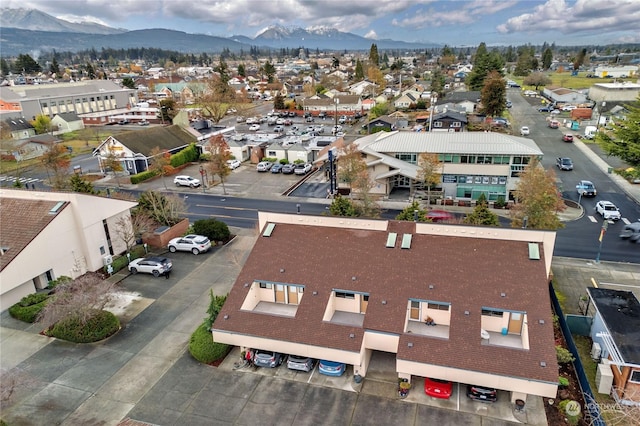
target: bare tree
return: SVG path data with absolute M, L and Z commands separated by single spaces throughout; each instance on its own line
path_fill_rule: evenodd
M 368 171 L 365 169 L 358 174 L 354 184 L 354 188 L 358 197 L 358 201 L 357 203 L 360 208 L 362 216 L 373 218 L 378 218 L 380 215 L 381 208 L 371 193 L 371 189 L 375 186 L 375 182 L 370 179 Z
M 104 170 L 111 170 L 116 181 L 118 187 L 120 187 L 118 172 L 123 170 L 122 164 L 117 154 L 109 148 L 105 157 L 100 159 L 102 166 Z
M 224 182 L 225 178 L 232 172 L 227 162 L 231 157 L 231 153 L 227 144 L 221 134 L 216 136 L 212 137 L 207 145 L 207 149 L 211 155 L 208 163 L 207 164 L 207 169 L 210 175 L 219 177 L 223 188 L 223 192 L 226 196 L 226 190 Z
M 170 171 L 171 165 L 170 153 L 166 150 L 161 149 L 156 146 L 151 150 L 150 155 L 152 157 L 152 161 L 148 168 L 160 175 L 165 189 L 168 189 L 164 178 L 166 174 Z
M 437 186 L 441 181 L 441 173 L 443 164 L 439 159 L 437 154 L 425 153 L 421 153 L 418 159 L 418 167 L 417 180 L 425 186 L 427 187 L 427 205 L 430 206 L 430 196 L 432 187 Z
M 62 283 L 55 287 L 55 292 L 49 300 L 38 316 L 37 321 L 47 328 L 63 319 L 72 318 L 77 319 L 80 324 L 86 324 L 93 316 L 96 310 L 102 310 L 112 299 L 116 284 L 105 281 L 97 274 L 93 273 L 88 273 L 79 277 L 72 281 Z
M 126 245 L 128 251 L 135 245 L 137 239 L 143 234 L 153 229 L 154 223 L 153 219 L 145 212 L 141 210 L 139 210 L 128 215 L 121 216 L 116 220 L 115 227 L 115 232 Z
M 183 199 L 174 194 L 168 195 L 153 191 L 148 191 L 141 194 L 139 198 L 139 210 L 141 210 L 155 220 L 157 223 L 168 226 L 173 226 L 181 220 L 181 216 L 187 211 L 186 205 Z

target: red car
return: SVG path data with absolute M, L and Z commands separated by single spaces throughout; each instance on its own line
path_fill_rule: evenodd
M 573 142 L 573 135 L 571 134 L 564 134 L 563 137 L 563 141 L 566 142 Z
M 430 219 L 433 222 L 437 222 L 448 221 L 454 218 L 454 215 L 447 211 L 443 210 L 431 210 L 426 213 L 426 218 Z
M 424 390 L 426 395 L 436 398 L 447 399 L 451 397 L 453 387 L 452 382 L 444 380 L 431 378 L 425 378 Z

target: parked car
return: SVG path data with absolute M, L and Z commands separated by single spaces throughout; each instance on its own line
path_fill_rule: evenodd
M 307 357 L 303 357 L 295 355 L 289 355 L 287 361 L 287 368 L 294 370 L 308 372 L 314 369 L 315 363 L 315 359 Z
M 253 358 L 253 362 L 255 366 L 273 368 L 277 367 L 283 363 L 284 356 L 278 352 L 268 351 L 258 349 L 254 353 Z
M 200 180 L 191 177 L 186 175 L 179 175 L 174 178 L 174 184 L 177 186 L 187 186 L 193 188 L 200 186 Z
M 343 115 L 343 116 L 340 117 L 338 121 L 339 124 L 346 124 L 347 122 L 347 117 Z
M 522 126 L 520 130 L 521 135 L 524 136 L 531 134 L 529 128 L 527 126 Z
M 572 171 L 574 166 L 571 158 L 567 157 L 557 157 L 556 162 L 557 167 L 561 170 Z
M 322 119 L 326 118 L 326 112 L 323 111 L 319 113 L 318 116 L 320 118 L 324 118 Z
M 426 218 L 431 220 L 433 222 L 439 222 L 446 221 L 450 220 L 454 218 L 454 215 L 447 211 L 443 210 L 431 210 L 426 213 Z
M 538 93 L 538 92 L 531 90 L 526 90 L 525 92 L 524 90 L 524 95 L 529 96 L 537 95 Z M 512 87 L 514 87 L 513 85 Z
M 140 126 L 148 126 L 150 124 L 148 120 L 144 119 L 138 122 L 139 127 Z
M 452 393 L 453 387 L 452 382 L 444 380 L 432 378 L 425 378 L 424 389 L 426 395 L 436 398 L 449 399 Z
M 282 125 L 277 125 L 276 127 L 275 125 L 274 132 L 277 133 L 283 133 L 284 131 L 284 126 Z
M 196 255 L 200 253 L 207 252 L 211 247 L 211 243 L 209 239 L 205 236 L 193 234 L 190 234 L 182 237 L 175 238 L 169 241 L 168 246 L 169 251 L 173 253 L 177 251 L 188 251 Z
M 301 164 L 297 164 L 293 172 L 297 175 L 304 175 L 311 171 L 312 167 L 312 165 L 308 163 L 299 163 Z
M 229 168 L 234 169 L 235 169 L 241 166 L 241 162 L 239 160 L 235 159 L 231 160 L 227 160 L 227 164 Z
M 573 142 L 574 138 L 572 134 L 564 134 L 562 138 L 563 141 L 566 142 Z
M 246 124 L 257 124 L 258 122 L 258 120 L 254 117 L 250 117 L 246 119 Z
M 284 125 L 285 119 L 283 118 L 277 118 L 275 122 L 275 124 L 280 125 Z
M 554 129 L 558 129 L 560 124 L 557 120 L 550 120 L 548 124 L 548 127 Z
M 245 118 L 241 116 L 237 116 L 236 118 L 236 122 L 238 123 L 242 123 L 245 122 Z
M 551 112 L 557 109 L 552 105 L 545 105 L 538 108 L 539 113 L 540 112 Z
M 511 108 L 512 106 L 512 102 L 509 100 L 506 101 L 506 106 L 507 108 Z
M 256 169 L 259 172 L 266 172 L 270 170 L 273 165 L 274 164 L 268 161 L 262 161 L 257 164 Z
M 286 126 L 291 126 L 293 123 L 294 122 L 290 119 L 285 119 L 283 124 Z
M 334 133 L 334 134 L 343 130 L 343 127 L 340 125 L 335 125 L 334 127 L 333 125 L 332 133 Z
M 314 122 L 314 117 L 310 115 L 306 117 L 305 121 L 308 122 Z
M 249 131 L 256 131 L 260 130 L 260 124 L 254 124 L 249 127 Z
M 293 163 L 289 163 L 282 166 L 282 173 L 285 174 L 294 174 L 296 165 Z
M 288 116 L 288 117 L 293 118 L 295 118 L 297 115 L 298 114 L 294 111 L 289 111 Z
M 122 125 L 126 125 L 130 123 L 128 119 L 124 119 L 117 122 L 119 123 L 117 124 Z
M 153 257 L 139 258 L 132 261 L 128 264 L 128 269 L 132 274 L 143 273 L 153 274 L 156 277 L 169 273 L 172 269 L 172 262 L 168 258 L 152 256 Z
M 594 197 L 597 195 L 597 191 L 594 185 L 591 181 L 585 180 L 581 180 L 577 186 L 576 184 L 576 187 L 578 194 L 583 196 L 584 197 Z
M 330 376 L 342 376 L 346 369 L 346 365 L 343 363 L 325 360 L 320 360 L 318 368 L 319 373 Z
M 473 400 L 485 402 L 493 402 L 497 401 L 497 390 L 492 388 L 485 387 L 473 385 L 467 385 L 467 396 Z
M 276 173 L 280 173 L 282 171 L 283 165 L 279 163 L 276 163 L 271 167 L 270 172 L 276 174 Z
M 621 219 L 621 215 L 619 209 L 611 201 L 602 200 L 597 203 L 596 202 L 595 211 L 603 217 L 603 219 L 612 220 L 616 221 Z
M 573 105 L 565 105 L 560 109 L 563 111 L 571 111 L 577 108 L 577 106 Z
M 629 239 L 630 242 L 634 242 L 640 244 L 640 221 L 625 225 L 620 234 L 620 238 L 625 239 Z

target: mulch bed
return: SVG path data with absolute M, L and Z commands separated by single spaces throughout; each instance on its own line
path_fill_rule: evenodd
M 574 424 L 580 426 L 588 426 L 589 424 L 585 417 L 584 409 L 586 406 L 576 373 L 572 363 L 560 364 L 559 369 L 559 375 L 565 378 L 569 381 L 569 385 L 562 389 L 558 389 L 557 397 L 553 400 L 553 404 L 549 404 L 550 399 L 544 398 L 545 403 L 544 405 L 548 424 L 555 426 L 570 425 Z M 559 404 L 564 400 L 573 400 L 578 402 L 582 410 L 582 415 L 577 423 L 569 423 L 565 412 L 559 409 Z M 567 348 L 566 342 L 562 333 L 558 327 L 554 327 L 555 344 Z

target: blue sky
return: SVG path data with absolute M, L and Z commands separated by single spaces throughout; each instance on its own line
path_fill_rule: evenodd
M 327 26 L 375 39 L 388 38 L 407 41 L 433 42 L 455 46 L 477 46 L 481 41 L 491 45 L 511 45 L 553 43 L 560 45 L 626 43 L 640 43 L 640 0 L 466 0 L 444 1 L 422 0 L 181 0 L 2 0 L 2 7 L 37 9 L 59 18 L 74 21 L 94 21 L 113 27 L 131 30 L 161 28 L 226 37 L 239 34 L 254 37 L 263 29 L 273 24 L 304 27 Z

